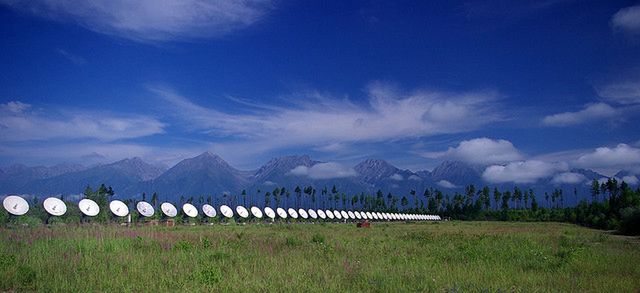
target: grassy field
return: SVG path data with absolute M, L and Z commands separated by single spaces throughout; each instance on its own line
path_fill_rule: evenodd
M 92 291 L 139 292 L 183 290 L 198 291 L 368 291 L 553 291 L 636 292 L 640 290 L 640 248 L 639 239 L 608 235 L 603 232 L 567 224 L 551 223 L 444 222 L 440 223 L 401 223 L 375 224 L 368 230 L 345 224 L 272 225 L 167 227 L 68 226 L 0 229 L 0 291 L 64 291 L 85 292 Z

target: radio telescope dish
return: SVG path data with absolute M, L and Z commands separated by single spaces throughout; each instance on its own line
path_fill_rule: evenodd
M 343 219 L 348 219 L 349 217 L 346 211 L 340 211 L 340 215 L 341 215 Z
M 372 214 L 370 213 L 372 212 L 366 212 L 367 219 L 368 219 L 372 220 L 373 218 Z
M 239 216 L 243 218 L 247 218 L 249 215 L 249 213 L 245 207 L 240 205 L 236 207 L 236 211 Z
M 311 209 L 309 209 L 308 212 L 309 216 L 313 219 L 317 219 L 318 216 L 315 210 Z
M 136 208 L 139 213 L 145 217 L 149 217 L 153 216 L 154 212 L 155 212 L 153 206 L 147 202 L 143 201 L 141 201 L 136 204 Z
M 161 209 L 162 213 L 171 218 L 176 216 L 177 214 L 177 209 L 173 204 L 166 202 L 161 204 Z
M 193 218 L 197 217 L 198 213 L 198 212 L 197 208 L 193 205 L 189 203 L 185 203 L 182 207 L 183 212 L 189 217 Z
M 129 209 L 125 203 L 119 200 L 114 200 L 110 202 L 109 207 L 112 213 L 117 216 L 119 217 L 123 217 L 129 214 Z
M 250 210 L 254 217 L 258 218 L 262 218 L 263 217 L 263 213 L 262 212 L 258 207 L 254 206 L 250 208 Z
M 233 217 L 233 213 L 232 209 L 228 206 L 227 205 L 223 205 L 218 209 L 220 209 L 220 213 L 227 218 L 231 218 Z
M 359 211 L 355 211 L 354 214 L 357 219 L 362 219 L 361 213 Z
M 265 212 L 266 216 L 272 219 L 274 219 L 276 215 L 273 209 L 269 207 L 265 207 L 264 210 L 264 214 Z
M 326 215 L 327 216 L 323 210 L 317 210 L 317 212 L 318 216 L 322 219 L 326 219 Z
M 202 206 L 202 210 L 203 212 L 206 216 L 211 218 L 216 217 L 216 211 L 214 207 L 208 204 L 205 204 Z
M 342 215 L 341 214 L 338 210 L 334 210 L 333 213 L 336 219 L 342 219 Z
M 79 201 L 78 206 L 82 213 L 87 216 L 92 216 L 90 217 L 96 216 L 100 212 L 100 208 L 95 201 L 94 201 L 90 199 L 83 199 Z
M 301 218 L 306 219 L 308 218 L 308 216 L 307 212 L 303 209 L 302 208 L 298 210 L 298 214 L 299 214 Z
M 389 214 L 387 213 L 383 213 L 383 218 L 386 220 L 390 219 L 389 218 Z
M 382 213 L 378 212 L 376 213 L 378 217 L 378 219 L 382 220 L 380 219 L 383 219 Z
M 29 209 L 29 205 L 27 201 L 21 197 L 15 195 L 11 195 L 6 197 L 3 201 L 3 205 L 5 209 L 6 210 L 13 215 L 19 216 L 23 215 L 27 213 Z
M 368 218 L 367 214 L 365 213 L 367 212 L 361 212 L 361 215 L 363 219 L 367 220 Z
M 53 197 L 48 197 L 43 203 L 44 208 L 50 215 L 55 216 L 61 216 L 65 214 L 67 210 L 66 204 L 61 200 L 57 198 Z
M 278 207 L 276 210 L 276 211 L 278 215 L 279 216 L 283 219 L 286 219 L 287 217 L 287 212 L 282 208 Z
M 326 210 L 326 214 L 327 218 L 332 219 L 336 218 L 335 217 L 334 213 L 332 211 L 328 210 Z
M 350 219 L 354 219 L 356 218 L 354 213 L 352 211 L 348 211 L 347 213 Z
M 379 219 L 378 214 L 377 212 L 373 212 L 372 215 L 375 220 L 378 220 Z
M 295 209 L 291 208 L 290 208 L 287 210 L 288 214 L 292 217 L 290 218 L 297 219 L 298 217 L 298 215 Z

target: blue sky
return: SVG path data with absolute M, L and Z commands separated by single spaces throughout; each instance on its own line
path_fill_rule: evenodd
M 640 170 L 640 16 L 640 3 L 633 1 L 278 1 L 139 1 L 133 6 L 130 1 L 0 0 L 0 163 L 53 164 L 63 162 L 103 163 L 134 156 L 169 165 L 207 150 L 217 153 L 238 168 L 256 168 L 272 157 L 288 154 L 309 154 L 316 159 L 350 165 L 368 157 L 384 158 L 400 167 L 416 170 L 430 169 L 443 160 L 454 159 L 531 174 L 564 172 L 575 167 L 592 168 L 609 174 L 620 169 Z

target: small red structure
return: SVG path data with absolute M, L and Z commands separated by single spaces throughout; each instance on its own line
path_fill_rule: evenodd
M 357 223 L 357 227 L 360 228 L 370 228 L 371 226 L 370 222 L 366 220 L 365 221 Z

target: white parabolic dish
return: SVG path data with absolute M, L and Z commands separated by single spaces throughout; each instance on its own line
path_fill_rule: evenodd
M 136 208 L 140 214 L 144 216 L 145 217 L 149 217 L 153 216 L 154 212 L 155 212 L 153 206 L 147 202 L 143 201 L 141 201 L 136 204 Z
M 341 219 L 342 217 L 340 212 L 336 210 L 334 210 L 333 213 L 335 218 L 337 219 Z
M 276 215 L 273 209 L 269 207 L 265 207 L 264 210 L 265 213 L 267 217 L 268 217 L 272 219 L 274 219 Z
M 356 218 L 354 213 L 352 211 L 348 211 L 347 213 L 349 217 L 349 218 L 354 219 Z
M 330 219 L 334 219 L 335 217 L 333 212 L 329 210 L 326 210 L 325 212 L 327 217 Z
M 318 216 L 315 210 L 311 209 L 309 209 L 308 212 L 309 216 L 313 219 L 317 219 Z
M 221 206 L 220 207 L 220 211 L 222 215 L 228 218 L 229 218 L 233 217 L 233 213 L 232 209 L 228 206 L 227 205 L 223 205 Z
M 212 218 L 216 216 L 216 211 L 214 207 L 208 204 L 206 204 L 202 206 L 202 210 L 204 214 L 208 217 Z
M 26 200 L 21 197 L 15 195 L 11 195 L 6 197 L 3 201 L 3 205 L 5 209 L 6 210 L 10 213 L 14 215 L 19 216 L 23 215 L 27 213 L 29 209 L 29 205 Z
M 110 202 L 109 207 L 112 213 L 117 216 L 119 217 L 123 217 L 129 214 L 129 209 L 125 203 L 119 200 L 114 200 Z
M 286 219 L 287 218 L 287 214 L 285 210 L 282 208 L 277 208 L 276 211 L 279 216 L 284 219 Z
M 50 215 L 57 216 L 61 216 L 65 214 L 67 210 L 66 204 L 61 200 L 57 198 L 53 197 L 48 197 L 43 203 L 44 208 Z
M 307 212 L 303 209 L 302 208 L 298 210 L 298 214 L 299 214 L 301 218 L 306 219 L 308 218 L 308 216 Z
M 177 215 L 177 211 L 176 207 L 172 204 L 167 202 L 161 204 L 161 210 L 166 216 L 170 217 L 174 217 Z
M 96 202 L 90 199 L 83 199 L 79 201 L 78 206 L 82 213 L 87 216 L 96 216 L 100 211 L 100 209 Z
M 349 218 L 348 213 L 345 211 L 340 211 L 340 214 L 342 218 L 347 219 Z
M 262 218 L 263 217 L 263 213 L 262 212 L 258 207 L 254 206 L 250 209 L 254 217 L 258 218 Z
M 240 205 L 236 207 L 236 211 L 239 216 L 243 218 L 247 218 L 249 215 L 249 213 L 245 207 Z
M 197 217 L 198 213 L 198 212 L 197 208 L 193 205 L 189 203 L 185 203 L 182 207 L 183 212 L 189 217 L 193 218 Z
M 296 219 L 298 218 L 298 215 L 295 209 L 291 208 L 287 209 L 288 213 L 291 217 L 291 218 Z
M 326 215 L 324 211 L 322 210 L 317 210 L 317 212 L 318 216 L 322 219 L 325 219 L 326 217 Z

